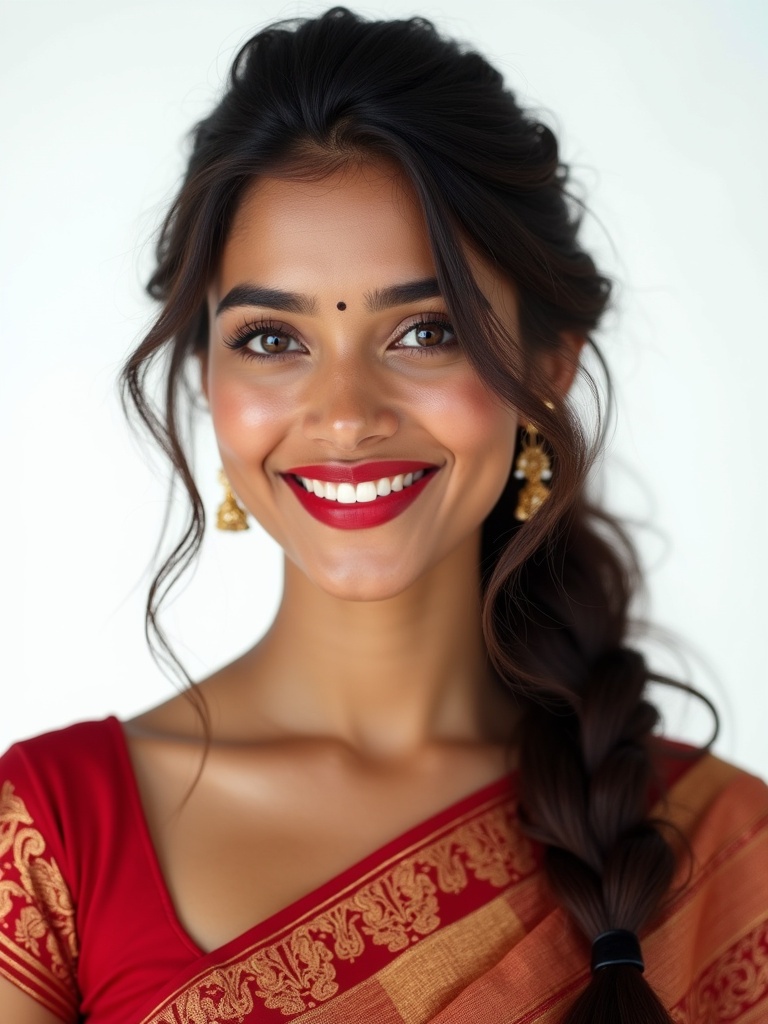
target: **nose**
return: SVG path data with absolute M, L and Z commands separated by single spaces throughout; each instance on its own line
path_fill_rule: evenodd
M 391 437 L 398 429 L 399 417 L 382 383 L 371 366 L 345 360 L 320 374 L 314 374 L 308 392 L 303 423 L 305 436 L 316 442 L 322 442 L 327 448 L 347 452 L 375 446 L 377 442 Z

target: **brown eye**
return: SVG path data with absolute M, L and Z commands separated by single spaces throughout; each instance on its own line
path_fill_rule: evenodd
M 271 331 L 269 332 L 264 332 L 254 335 L 249 343 L 253 347 L 258 345 L 263 353 L 268 354 L 279 354 L 288 350 L 290 344 L 293 339 L 288 334 Z
M 456 340 L 451 324 L 436 322 L 424 322 L 413 325 L 401 338 L 398 343 L 398 347 L 411 348 L 425 348 L 442 347 L 452 344 Z
M 444 329 L 439 327 L 435 329 L 428 327 L 421 327 L 416 333 L 416 337 L 419 344 L 429 346 L 437 344 L 443 339 Z

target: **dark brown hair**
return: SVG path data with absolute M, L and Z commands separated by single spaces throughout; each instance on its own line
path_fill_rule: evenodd
M 171 460 L 192 502 L 187 529 L 152 583 L 147 606 L 146 631 L 152 650 L 187 677 L 160 628 L 156 615 L 166 593 L 195 557 L 201 543 L 206 516 L 182 445 L 185 366 L 209 343 L 205 291 L 217 264 L 237 202 L 253 178 L 291 167 L 322 172 L 361 155 L 395 160 L 409 178 L 423 207 L 439 283 L 467 357 L 491 389 L 539 428 L 554 464 L 550 497 L 535 515 L 520 526 L 513 517 L 518 485 L 513 475 L 483 529 L 484 632 L 492 662 L 523 708 L 520 768 L 523 827 L 546 848 L 545 863 L 552 890 L 585 935 L 585 959 L 596 935 L 611 929 L 642 930 L 669 889 L 675 866 L 673 849 L 647 814 L 656 765 L 653 733 L 659 715 L 644 693 L 652 675 L 640 653 L 628 646 L 628 605 L 640 578 L 632 546 L 617 522 L 589 504 L 586 477 L 600 447 L 601 408 L 595 383 L 581 371 L 594 402 L 596 428 L 590 436 L 566 401 L 551 409 L 538 355 L 561 348 L 563 331 L 591 339 L 609 299 L 610 285 L 577 241 L 580 208 L 567 191 L 568 175 L 552 131 L 521 109 L 497 70 L 473 50 L 443 38 L 424 18 L 370 22 L 338 6 L 313 19 L 299 19 L 265 28 L 245 44 L 234 61 L 226 93 L 212 113 L 196 126 L 186 177 L 162 228 L 149 293 L 163 304 L 158 320 L 122 369 L 123 396 Z M 669 1016 L 636 967 L 617 966 L 600 969 L 565 1017 L 566 1022 L 670 1022 Z M 477 287 L 464 254 L 467 244 L 515 284 L 520 301 L 520 337 L 511 337 Z M 164 402 L 153 403 L 146 374 L 164 356 Z

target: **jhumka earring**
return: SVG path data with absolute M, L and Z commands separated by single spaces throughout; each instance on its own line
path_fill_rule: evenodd
M 226 531 L 240 531 L 249 529 L 245 509 L 240 506 L 232 491 L 230 483 L 223 469 L 219 469 L 218 477 L 219 481 L 225 489 L 224 498 L 217 511 L 217 528 Z
M 543 482 L 551 479 L 551 459 L 544 449 L 541 438 L 535 425 L 529 422 L 526 426 L 521 448 L 515 464 L 514 477 L 525 481 L 518 495 L 518 502 L 514 515 L 520 521 L 526 521 L 537 511 L 548 497 L 550 492 L 548 486 Z M 553 409 L 554 405 L 546 400 L 547 407 Z

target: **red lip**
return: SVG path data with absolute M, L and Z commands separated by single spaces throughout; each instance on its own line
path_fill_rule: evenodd
M 350 504 L 344 504 L 317 496 L 309 492 L 295 478 L 293 474 L 310 477 L 310 470 L 315 473 L 314 479 L 321 479 L 339 483 L 352 482 L 347 474 L 335 480 L 327 475 L 329 466 L 301 467 L 301 471 L 292 470 L 290 474 L 284 474 L 283 478 L 306 510 L 316 519 L 326 525 L 340 529 L 361 529 L 375 527 L 397 517 L 413 503 L 437 472 L 426 472 L 421 479 L 399 492 L 392 492 L 386 497 L 377 497 L 374 501 Z M 355 482 L 364 482 L 384 476 L 397 475 L 403 466 L 436 470 L 436 467 L 421 463 L 393 463 L 371 464 L 354 467 L 367 473 L 372 465 L 380 476 L 366 475 Z M 382 466 L 398 466 L 398 472 L 382 471 Z M 322 468 L 323 474 L 317 473 Z
M 348 483 L 357 484 L 416 471 L 436 468 L 434 464 L 418 461 L 401 460 L 397 461 L 391 460 L 356 464 L 332 463 L 295 467 L 288 469 L 286 473 L 302 477 L 336 483 Z

